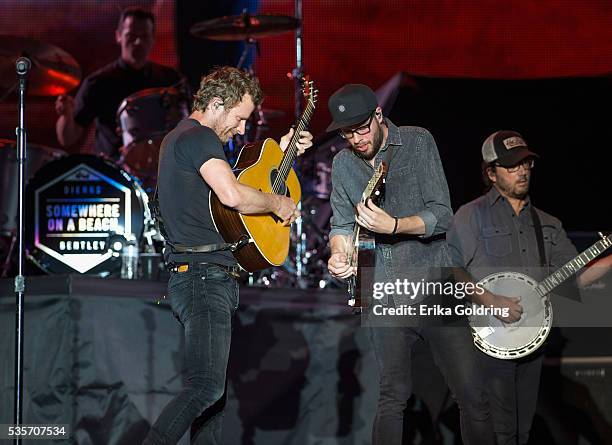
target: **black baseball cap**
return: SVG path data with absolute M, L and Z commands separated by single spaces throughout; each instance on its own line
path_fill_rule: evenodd
M 509 167 L 515 165 L 522 160 L 528 157 L 540 157 L 535 153 L 530 151 L 524 139 L 518 132 L 506 130 L 501 130 L 490 135 L 485 141 L 482 147 L 482 152 L 483 160 L 487 163 L 497 162 L 504 167 Z
M 372 89 L 365 85 L 361 84 L 348 84 L 333 93 L 328 102 L 328 107 L 332 116 L 332 122 L 327 128 L 328 132 L 342 128 L 354 126 L 362 122 L 366 121 L 373 112 L 378 106 L 378 101 Z

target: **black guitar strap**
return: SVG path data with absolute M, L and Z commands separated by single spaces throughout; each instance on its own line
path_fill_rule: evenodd
M 244 236 L 235 243 L 222 243 L 205 245 L 191 246 L 186 246 L 170 242 L 160 211 L 158 195 L 158 188 L 156 185 L 154 196 L 152 200 L 149 203 L 150 210 L 155 222 L 158 231 L 162 236 L 167 244 L 170 246 L 173 253 L 207 253 L 228 250 L 234 252 L 248 243 L 248 237 Z
M 392 157 L 392 145 L 388 145 L 387 150 L 386 148 L 387 153 L 386 153 L 384 161 L 387 165 L 387 172 L 390 172 L 390 164 Z M 381 200 L 378 203 L 379 207 L 384 208 L 385 197 L 386 193 L 383 191 Z M 383 160 L 380 161 L 383 162 Z
M 543 237 L 543 233 L 540 219 L 536 211 L 534 206 L 530 203 L 530 209 L 534 226 L 537 241 L 540 260 L 540 264 L 543 268 L 547 266 L 545 255 L 545 251 Z

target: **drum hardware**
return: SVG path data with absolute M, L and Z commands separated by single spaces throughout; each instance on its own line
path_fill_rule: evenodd
M 277 15 L 252 15 L 245 11 L 242 14 L 233 16 L 226 16 L 205 21 L 194 24 L 190 29 L 191 35 L 198 38 L 221 41 L 247 41 L 254 38 L 270 36 L 292 31 L 297 28 L 300 24 L 299 20 L 293 17 Z
M 260 104 L 255 111 L 256 117 L 258 118 L 257 125 L 267 125 L 267 120 L 274 119 L 282 117 L 285 115 L 285 111 L 274 109 L 268 109 L 262 108 Z
M 16 233 L 11 233 L 6 235 L 0 235 L 0 242 L 2 243 L 0 249 L 0 254 L 2 254 L 4 259 L 2 266 L 0 277 L 4 278 L 8 277 L 11 269 L 13 256 L 17 242 L 17 238 Z
M 122 138 L 123 145 L 120 149 L 120 155 L 119 164 L 133 175 L 139 177 L 142 184 L 147 190 L 152 190 L 156 182 L 159 151 L 163 137 L 183 119 L 189 115 L 189 101 L 185 89 L 179 85 L 171 87 L 146 89 L 135 93 L 123 100 L 117 111 L 118 131 Z
M 17 58 L 25 55 L 31 62 L 31 68 L 28 74 L 28 89 L 27 93 L 31 96 L 55 96 L 69 92 L 79 85 L 81 78 L 81 68 L 74 58 L 64 50 L 56 46 L 30 38 L 7 35 L 0 35 L 0 89 L 4 90 L 3 99 L 17 89 L 18 83 L 15 78 L 14 63 Z
M 10 236 L 14 236 L 17 230 L 18 214 L 18 175 L 17 170 L 18 166 L 17 147 L 17 142 L 12 140 L 0 139 L 0 186 L 3 192 L 0 196 L 0 232 L 4 233 Z M 48 163 L 61 158 L 68 154 L 64 151 L 59 149 L 28 142 L 28 151 L 26 159 L 26 181 L 30 179 L 41 167 Z
M 140 253 L 140 257 L 138 275 L 140 279 L 151 280 L 160 280 L 166 269 L 162 253 L 153 252 L 145 253 Z

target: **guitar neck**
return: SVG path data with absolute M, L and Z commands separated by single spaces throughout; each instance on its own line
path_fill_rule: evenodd
M 376 169 L 374 174 L 367 183 L 361 198 L 361 203 L 365 204 L 368 198 L 372 198 L 373 195 L 381 179 L 386 173 L 386 166 L 383 161 Z M 355 221 L 352 237 L 350 241 L 351 245 L 349 246 L 348 257 L 350 266 L 354 266 L 357 261 L 356 254 L 359 248 L 360 234 L 361 227 Z
M 297 124 L 294 132 L 287 148 L 283 156 L 279 169 L 278 181 L 285 181 L 293 163 L 297 157 L 298 151 L 297 144 L 300 137 L 300 133 L 306 129 L 314 111 L 314 104 L 309 100 Z
M 548 294 L 549 293 L 558 286 L 577 273 L 587 265 L 591 261 L 603 253 L 608 248 L 612 245 L 612 241 L 609 236 L 599 241 L 583 252 L 567 263 L 555 272 L 538 284 L 538 289 L 542 295 Z
M 351 267 L 354 266 L 357 260 L 355 253 L 357 252 L 358 248 L 360 233 L 360 226 L 355 223 L 352 236 L 349 241 L 347 256 L 348 262 Z

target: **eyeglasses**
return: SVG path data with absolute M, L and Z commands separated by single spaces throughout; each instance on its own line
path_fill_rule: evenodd
M 349 139 L 353 137 L 355 133 L 359 135 L 365 135 L 372 131 L 370 127 L 375 114 L 373 111 L 366 124 L 357 128 L 353 129 L 341 129 L 340 132 L 341 137 L 345 139 Z
M 495 165 L 498 167 L 502 167 L 507 170 L 508 173 L 513 173 L 517 172 L 520 168 L 521 166 L 526 170 L 531 170 L 533 167 L 534 169 L 535 161 L 533 158 L 529 158 L 523 160 L 515 165 L 510 167 L 504 167 L 497 163 Z

